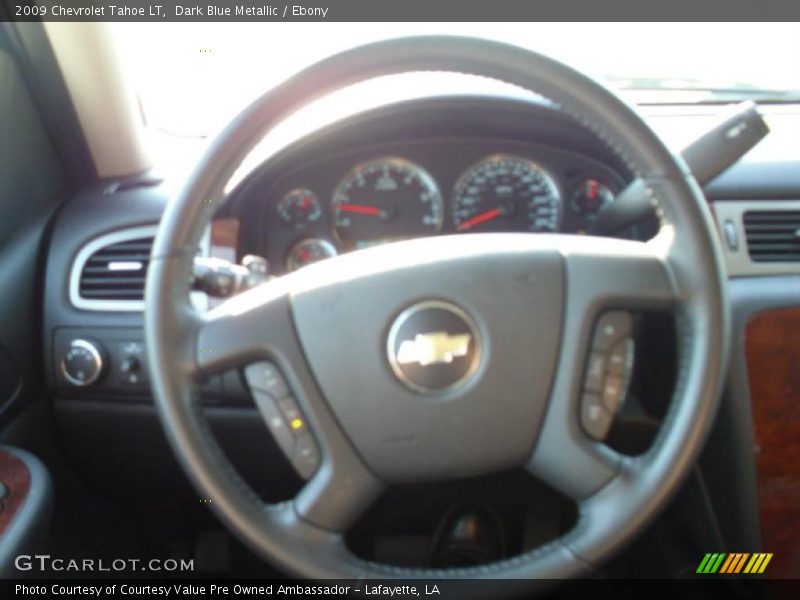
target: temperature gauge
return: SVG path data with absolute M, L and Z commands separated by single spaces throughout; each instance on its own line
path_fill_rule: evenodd
M 322 212 L 319 200 L 315 193 L 306 189 L 295 189 L 286 194 L 277 207 L 278 212 L 282 220 L 291 226 L 295 229 L 303 229 L 320 218 Z
M 309 238 L 296 243 L 287 256 L 287 270 L 292 271 L 296 270 L 305 265 L 335 256 L 337 253 L 336 248 L 327 240 L 315 238 Z
M 572 208 L 583 217 L 589 221 L 593 220 L 605 206 L 611 203 L 614 199 L 614 193 L 606 186 L 595 179 L 588 179 L 576 190 L 571 199 Z

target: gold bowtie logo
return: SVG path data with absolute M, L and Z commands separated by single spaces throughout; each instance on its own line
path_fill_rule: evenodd
M 467 334 L 450 335 L 444 331 L 419 334 L 412 340 L 403 341 L 398 350 L 396 359 L 399 364 L 408 364 L 417 363 L 423 366 L 442 363 L 449 364 L 457 357 L 462 357 L 467 355 L 472 336 Z

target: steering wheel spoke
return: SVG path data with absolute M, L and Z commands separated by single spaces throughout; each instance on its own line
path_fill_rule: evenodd
M 585 498 L 603 487 L 616 476 L 622 457 L 603 443 L 629 383 L 634 341 L 633 311 L 645 309 L 673 309 L 677 301 L 666 257 L 669 253 L 664 239 L 646 243 L 598 238 L 565 238 L 561 250 L 566 266 L 566 304 L 560 356 L 547 413 L 544 419 L 533 455 L 528 465 L 530 471 L 573 499 Z
M 579 503 L 590 497 L 617 477 L 623 457 L 606 445 L 587 438 L 575 419 L 575 428 L 569 427 L 570 431 L 566 438 L 559 441 L 554 450 L 552 436 L 556 429 L 551 425 L 549 429 L 545 426 L 540 435 L 541 448 L 537 448 L 527 466 L 527 471 L 539 480 L 543 481 L 569 498 Z M 546 445 L 550 447 L 546 451 L 542 448 Z
M 384 489 L 384 485 L 366 469 L 358 456 L 349 447 L 340 447 L 336 437 L 329 435 L 325 438 L 325 459 L 321 467 L 303 488 L 294 501 L 294 508 L 301 519 L 324 529 L 337 532 L 344 532 L 362 516 Z
M 383 485 L 366 468 L 334 418 L 315 384 L 294 331 L 288 291 L 280 281 L 264 284 L 226 302 L 198 319 L 196 338 L 196 370 L 201 377 L 235 367 L 242 367 L 256 405 L 273 437 L 299 475 L 308 481 L 293 503 L 297 516 L 311 524 L 332 531 L 344 531 L 383 489 Z
M 564 236 L 560 249 L 565 258 L 569 307 L 567 318 L 594 318 L 602 308 L 622 308 L 636 310 L 661 310 L 674 308 L 679 298 L 676 292 L 669 262 L 673 247 L 670 229 L 666 227 L 650 242 L 643 242 L 585 236 L 577 237 Z
M 288 292 L 280 282 L 271 282 L 263 284 L 229 300 L 205 314 L 197 316 L 195 331 L 195 346 L 196 350 L 195 369 L 199 375 L 210 375 L 235 367 L 240 367 L 270 357 L 296 354 L 297 342 L 293 332 Z

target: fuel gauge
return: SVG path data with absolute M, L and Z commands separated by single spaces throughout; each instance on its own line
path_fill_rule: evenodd
M 594 220 L 601 210 L 615 199 L 614 193 L 605 185 L 594 179 L 588 179 L 573 193 L 571 200 L 571 204 L 574 211 L 579 214 L 588 221 Z
M 303 229 L 320 218 L 322 213 L 319 199 L 315 193 L 307 189 L 298 188 L 287 193 L 279 203 L 277 209 L 281 219 L 295 229 Z

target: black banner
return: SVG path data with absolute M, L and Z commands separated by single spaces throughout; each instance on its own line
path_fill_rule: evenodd
M 386 21 L 476 22 L 481 21 L 776 21 L 800 20 L 800 3 L 796 0 L 499 0 L 484 1 L 440 0 L 293 0 L 289 2 L 272 2 L 268 0 L 185 0 L 2 0 L 6 7 L 7 19 L 18 21 L 80 21 L 171 22 Z
M 591 579 L 566 582 L 535 580 L 335 580 L 331 581 L 167 579 L 162 580 L 140 579 L 123 579 L 7 580 L 0 582 L 0 598 L 58 598 L 71 599 L 94 598 L 165 598 L 181 600 L 192 598 L 272 598 L 288 600 L 294 598 L 357 598 L 363 600 L 410 600 L 420 598 L 431 600 L 447 600 L 463 598 L 501 598 L 584 599 L 601 600 L 605 598 L 620 600 L 643 598 L 650 600 L 716 600 L 787 600 L 800 596 L 800 581 L 707 576 L 678 580 L 629 580 Z

